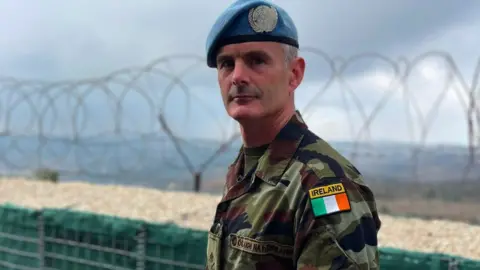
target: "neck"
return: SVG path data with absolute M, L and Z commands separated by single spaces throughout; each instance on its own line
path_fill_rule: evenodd
M 288 122 L 296 111 L 293 109 L 283 109 L 274 114 L 266 116 L 261 119 L 258 119 L 243 121 L 240 124 L 240 128 L 243 141 L 245 147 L 256 147 L 264 145 L 269 143 L 273 141 L 279 132 Z

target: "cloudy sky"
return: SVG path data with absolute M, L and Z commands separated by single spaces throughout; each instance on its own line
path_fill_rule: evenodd
M 3 129 L 18 134 L 42 131 L 51 134 L 106 134 L 116 128 L 137 132 L 159 132 L 156 116 L 162 107 L 172 129 L 183 136 L 223 138 L 226 132 L 237 127 L 229 121 L 220 99 L 215 70 L 208 69 L 203 63 L 206 36 L 215 19 L 232 1 L 216 0 L 193 1 L 189 0 L 85 1 L 36 1 L 2 0 L 0 4 L 0 76 L 4 77 L 0 82 L 0 123 Z M 421 134 L 426 133 L 426 143 L 467 143 L 466 107 L 475 69 L 480 57 L 480 1 L 412 0 L 383 1 L 377 0 L 343 2 L 331 0 L 274 0 L 290 13 L 297 25 L 303 55 L 307 61 L 307 72 L 304 82 L 297 91 L 297 104 L 314 132 L 328 140 L 372 139 L 421 142 Z M 331 60 L 338 74 L 322 95 L 316 96 L 332 77 Z M 399 83 L 408 66 L 410 72 L 404 83 Z M 183 76 L 177 84 L 172 84 L 174 75 Z M 26 82 L 39 80 L 54 84 Z M 182 75 L 182 70 L 191 67 L 189 71 Z

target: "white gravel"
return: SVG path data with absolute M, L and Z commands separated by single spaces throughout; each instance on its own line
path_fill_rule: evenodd
M 110 185 L 96 185 L 80 182 L 75 182 L 56 184 L 38 181 L 14 179 L 1 179 L 0 184 L 0 203 L 8 202 L 26 207 L 35 208 L 49 207 L 60 208 L 69 207 L 73 209 L 144 220 L 154 222 L 174 221 L 178 226 L 207 230 L 211 224 L 216 205 L 221 197 L 204 194 L 197 194 L 186 192 L 163 191 L 137 187 L 130 187 Z M 385 215 L 381 215 L 383 226 L 380 232 L 379 239 L 380 245 L 423 252 L 441 252 L 480 260 L 480 227 L 458 222 L 435 220 L 428 221 L 414 218 L 402 218 Z

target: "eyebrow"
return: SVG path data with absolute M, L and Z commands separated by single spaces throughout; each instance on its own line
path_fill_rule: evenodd
M 242 54 L 236 54 L 238 56 L 242 57 L 242 58 L 255 56 L 258 57 L 258 56 L 269 59 L 271 58 L 270 55 L 263 51 L 259 50 L 253 50 Z M 235 54 L 233 55 L 231 54 L 219 54 L 219 55 L 216 60 L 218 61 L 216 62 L 221 62 L 227 60 L 229 60 L 233 58 Z

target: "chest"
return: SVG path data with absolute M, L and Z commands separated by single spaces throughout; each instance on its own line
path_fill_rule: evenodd
M 294 217 L 293 203 L 289 198 L 284 189 L 270 186 L 266 184 L 261 184 L 258 188 L 230 201 L 225 202 L 225 206 L 220 206 L 220 210 L 225 210 L 218 213 L 218 218 L 223 221 L 225 234 L 234 234 L 250 238 L 277 241 L 287 244 L 291 240 L 294 229 L 293 221 Z
M 255 267 L 251 269 L 290 269 L 292 264 L 295 226 L 294 222 L 295 214 L 295 204 L 285 185 L 279 184 L 274 186 L 269 184 L 260 182 L 254 187 L 247 189 L 243 194 L 222 202 L 218 205 L 214 223 L 210 232 L 208 248 L 217 247 L 209 253 L 215 253 L 219 258 L 218 263 L 229 269 L 238 269 L 235 267 Z

